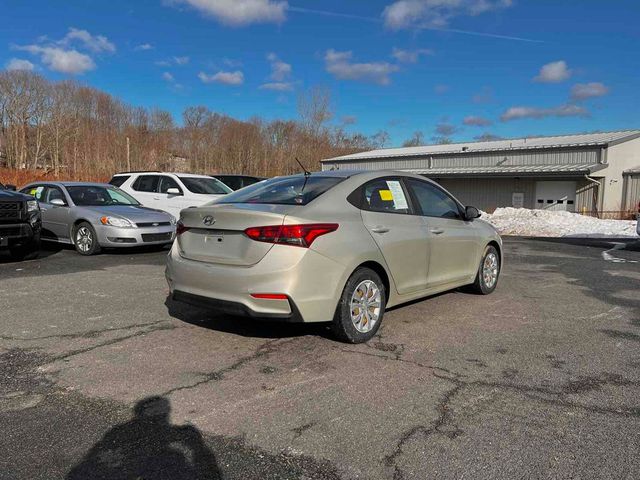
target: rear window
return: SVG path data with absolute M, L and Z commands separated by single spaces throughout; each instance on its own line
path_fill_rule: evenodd
M 229 194 L 232 190 L 223 183 L 214 178 L 188 177 L 180 176 L 179 178 L 187 189 L 191 192 L 197 194 Z
M 324 193 L 342 181 L 344 179 L 339 177 L 312 176 L 306 177 L 301 176 L 291 177 L 277 178 L 254 184 L 231 194 L 216 203 L 247 203 L 266 204 L 289 205 L 305 205 Z
M 110 184 L 115 186 L 118 187 L 122 186 L 130 177 L 129 175 L 117 175 L 119 176 L 114 176 L 109 182 Z

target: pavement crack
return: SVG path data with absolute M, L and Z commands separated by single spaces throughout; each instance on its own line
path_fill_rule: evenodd
M 90 338 L 95 338 L 105 333 L 123 331 L 157 325 L 165 322 L 164 319 L 163 321 L 134 324 L 122 327 L 110 328 L 112 327 L 71 334 L 62 334 L 48 335 L 28 338 L 13 336 L 0 335 L 0 340 L 13 341 L 35 341 L 53 339 L 67 339 Z
M 153 332 L 167 330 L 172 330 L 176 328 L 173 324 L 165 323 L 154 328 L 141 330 L 129 335 L 119 337 L 84 348 L 76 349 L 61 355 L 52 357 L 52 361 L 66 360 L 74 356 L 85 353 L 107 346 L 113 345 L 136 337 L 145 335 Z M 158 325 L 157 324 L 150 324 L 152 325 Z
M 177 386 L 161 394 L 167 396 L 179 391 L 189 390 L 210 382 L 222 380 L 225 374 L 235 371 L 256 360 L 266 356 L 276 351 L 276 347 L 295 341 L 297 339 L 291 339 L 286 341 L 270 340 L 260 345 L 253 354 L 242 357 L 232 364 L 217 370 L 203 374 L 201 379 L 194 383 L 187 385 Z

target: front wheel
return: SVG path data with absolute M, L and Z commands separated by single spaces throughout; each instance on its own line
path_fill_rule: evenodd
M 501 267 L 499 254 L 496 248 L 490 245 L 486 247 L 480 263 L 474 283 L 470 286 L 472 291 L 478 294 L 487 295 L 493 292 L 497 285 Z
M 380 327 L 383 318 L 386 302 L 386 293 L 384 285 L 377 273 L 367 268 L 358 268 L 349 279 L 344 289 L 333 320 L 332 329 L 337 338 L 347 343 L 362 343 L 372 339 Z
M 75 249 L 79 254 L 88 256 L 99 253 L 101 249 L 97 237 L 95 230 L 91 224 L 87 222 L 82 222 L 74 228 L 73 238 Z

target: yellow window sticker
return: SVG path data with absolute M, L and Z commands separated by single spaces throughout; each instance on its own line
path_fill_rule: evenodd
M 389 190 L 379 190 L 379 192 L 381 200 L 386 201 L 393 201 L 393 195 L 391 191 Z

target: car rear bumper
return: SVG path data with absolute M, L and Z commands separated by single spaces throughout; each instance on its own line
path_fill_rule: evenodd
M 261 261 L 251 266 L 239 266 L 207 263 L 187 259 L 180 256 L 178 242 L 175 242 L 167 258 L 166 276 L 172 296 L 176 300 L 208 307 L 213 310 L 262 318 L 273 318 L 304 322 L 320 322 L 332 320 L 343 286 L 344 267 L 332 260 L 312 250 L 289 246 L 275 245 Z M 260 293 L 267 294 L 285 294 L 288 299 L 272 299 L 256 298 L 251 295 Z
M 171 243 L 175 237 L 175 227 L 171 226 L 136 228 L 121 228 L 117 227 L 101 225 L 96 228 L 99 244 L 103 247 L 133 247 L 147 245 L 159 245 Z

